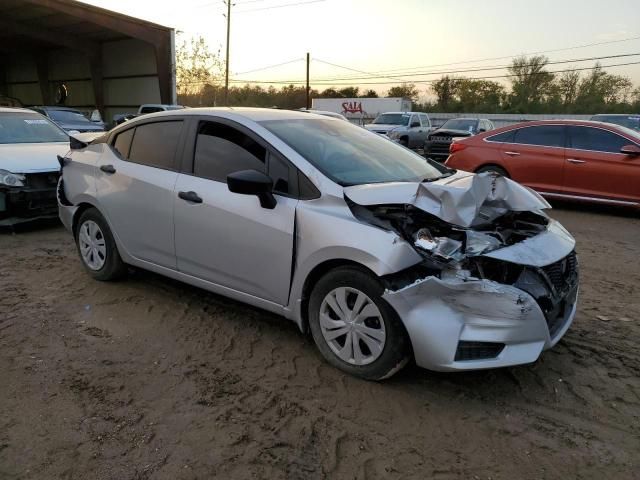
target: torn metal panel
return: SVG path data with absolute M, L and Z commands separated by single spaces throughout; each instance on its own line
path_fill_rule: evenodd
M 361 185 L 344 188 L 345 195 L 356 204 L 367 206 L 389 204 L 399 204 L 412 205 L 449 223 L 464 227 L 469 227 L 489 222 L 509 211 L 533 211 L 550 208 L 549 204 L 538 193 L 507 178 L 490 173 L 476 174 L 458 171 L 455 175 L 433 182 L 390 183 Z

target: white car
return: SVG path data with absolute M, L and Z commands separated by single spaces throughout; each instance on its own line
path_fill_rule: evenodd
M 37 219 L 57 217 L 56 187 L 59 175 L 60 166 L 56 155 L 62 155 L 69 150 L 69 137 L 63 130 L 44 116 L 31 110 L 18 108 L 0 108 L 0 226 L 7 226 Z

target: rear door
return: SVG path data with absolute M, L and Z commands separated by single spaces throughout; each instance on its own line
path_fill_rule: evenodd
M 578 196 L 598 197 L 620 201 L 640 201 L 640 158 L 621 154 L 620 150 L 623 146 L 640 143 L 603 128 L 583 126 L 570 126 L 565 173 L 565 182 L 568 193 Z
M 511 176 L 515 180 L 539 191 L 546 192 L 563 192 L 563 178 L 565 158 L 566 129 L 564 125 L 539 125 L 520 128 L 514 131 L 513 136 L 509 143 L 503 143 L 501 147 L 501 156 Z
M 173 119 L 139 124 L 120 133 L 111 141 L 110 148 L 100 157 L 96 181 L 97 197 L 104 214 L 128 253 L 141 260 L 172 269 L 176 268 L 173 219 L 173 192 L 177 177 L 177 162 L 183 131 L 184 120 Z
M 249 130 L 232 122 L 218 119 L 198 121 L 185 149 L 187 172 L 179 176 L 174 194 L 177 262 L 181 272 L 281 305 L 287 305 L 290 282 L 293 254 L 295 209 L 297 204 L 297 170 Z M 278 203 L 274 209 L 262 208 L 256 196 L 231 193 L 226 184 L 227 174 L 249 169 L 270 173 L 274 181 L 274 193 Z M 180 192 L 195 192 L 201 201 L 196 203 L 179 198 Z

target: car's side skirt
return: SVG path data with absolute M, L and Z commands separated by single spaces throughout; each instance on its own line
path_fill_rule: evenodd
M 288 317 L 288 309 L 283 306 L 267 300 L 251 295 L 217 284 L 188 275 L 184 273 L 131 257 L 125 261 L 130 265 L 144 269 L 203 289 L 268 311 Z

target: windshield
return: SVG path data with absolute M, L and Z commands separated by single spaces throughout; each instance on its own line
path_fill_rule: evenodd
M 342 186 L 346 186 L 370 183 L 395 182 L 412 182 L 435 179 L 442 176 L 442 172 L 426 162 L 424 158 L 403 147 L 380 136 L 346 122 L 318 119 L 297 119 L 293 120 L 276 120 L 259 122 L 263 126 L 282 140 L 328 177 Z
M 593 120 L 610 123 L 626 127 L 632 129 L 636 131 L 640 131 L 640 115 L 628 115 L 630 116 L 623 115 L 617 116 L 597 115 L 591 118 Z
M 41 115 L 36 113 L 15 113 L 0 113 L 0 144 L 33 143 L 68 142 L 69 139 L 67 134 L 57 126 Z
M 449 129 L 454 130 L 467 131 L 471 133 L 475 132 L 478 124 L 478 120 L 472 119 L 449 119 L 439 128 L 444 129 Z
M 64 123 L 91 123 L 82 113 L 77 111 L 59 110 L 48 110 L 47 112 L 51 119 L 57 122 Z
M 379 115 L 374 121 L 373 124 L 401 125 L 404 126 L 408 125 L 410 117 L 410 114 L 403 114 L 399 113 L 395 114 L 389 113 Z

